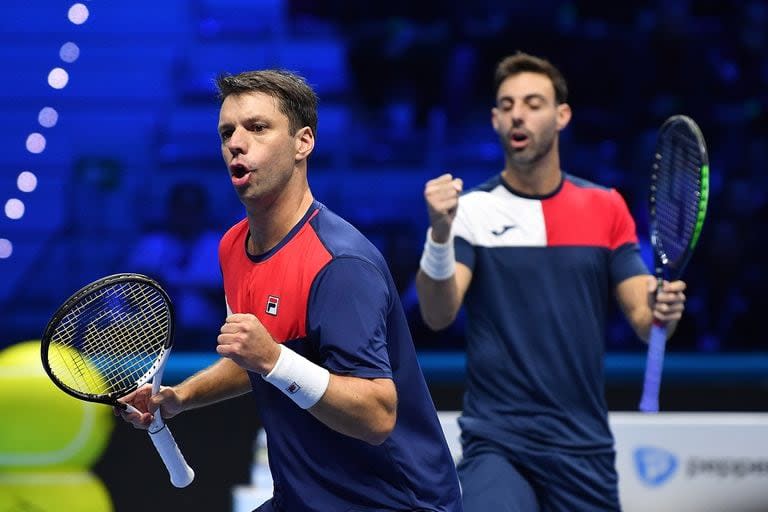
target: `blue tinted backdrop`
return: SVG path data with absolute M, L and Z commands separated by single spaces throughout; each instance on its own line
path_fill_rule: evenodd
M 767 274 L 762 230 L 768 221 L 766 157 L 768 153 L 768 10 L 765 2 L 674 1 L 605 3 L 544 0 L 537 2 L 365 2 L 262 0 L 91 1 L 72 8 L 74 2 L 7 0 L 0 5 L 0 54 L 2 58 L 0 148 L 0 346 L 39 336 L 54 309 L 77 288 L 105 274 L 128 271 L 144 272 L 165 283 L 178 308 L 180 350 L 210 351 L 225 313 L 216 254 L 217 237 L 243 214 L 221 161 L 216 130 L 218 108 L 212 80 L 217 74 L 272 66 L 298 71 L 315 87 L 321 100 L 316 150 L 310 160 L 309 179 L 317 198 L 355 224 L 374 241 L 388 259 L 405 304 L 419 350 L 461 350 L 462 321 L 442 333 L 429 332 L 420 321 L 412 285 L 427 222 L 422 193 L 425 181 L 446 171 L 458 175 L 472 187 L 504 165 L 489 121 L 494 63 L 519 49 L 548 58 L 566 74 L 574 116 L 561 141 L 565 171 L 619 189 L 632 209 L 648 261 L 646 190 L 656 128 L 670 115 L 684 112 L 699 122 L 709 143 L 712 173 L 711 207 L 698 250 L 687 271 L 689 308 L 669 351 L 716 354 L 765 351 L 760 315 L 766 308 Z M 606 341 L 611 353 L 641 352 L 644 348 L 615 309 Z

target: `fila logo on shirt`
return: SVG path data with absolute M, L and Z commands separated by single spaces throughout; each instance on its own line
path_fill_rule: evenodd
M 267 300 L 266 309 L 266 313 L 273 316 L 277 316 L 278 313 L 279 297 L 273 295 L 269 295 Z

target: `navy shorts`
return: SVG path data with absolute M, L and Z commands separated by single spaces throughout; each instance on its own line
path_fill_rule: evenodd
M 615 454 L 577 455 L 554 451 L 533 453 L 511 449 L 486 440 L 467 436 L 464 446 L 463 457 L 458 466 L 465 512 L 556 512 L 621 511 L 618 494 L 618 479 L 615 467 Z

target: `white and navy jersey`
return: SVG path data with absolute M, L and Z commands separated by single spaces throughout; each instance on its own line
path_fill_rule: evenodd
M 359 231 L 316 201 L 303 218 L 275 248 L 257 258 L 247 253 L 248 223 L 245 219 L 231 228 L 222 238 L 219 252 L 227 302 L 233 313 L 250 313 L 258 317 L 275 340 L 335 374 L 370 379 L 387 377 L 394 381 L 398 397 L 396 426 L 388 438 L 377 447 L 332 430 L 255 373 L 249 373 L 256 403 L 268 440 L 269 461 L 275 487 L 273 503 L 275 510 L 290 512 L 364 511 L 369 512 L 414 511 L 461 512 L 460 491 L 454 464 L 418 361 L 405 316 L 395 285 L 382 255 Z
M 509 443 L 517 448 L 556 449 L 583 453 L 611 452 L 613 443 L 607 420 L 607 408 L 604 396 L 604 359 L 606 319 L 615 286 L 628 277 L 648 273 L 639 253 L 635 224 L 621 195 L 616 190 L 604 188 L 564 173 L 560 187 L 548 196 L 528 196 L 515 191 L 498 175 L 461 196 L 453 230 L 457 260 L 472 269 L 473 277 L 464 301 L 467 321 L 467 385 L 460 425 L 469 434 Z

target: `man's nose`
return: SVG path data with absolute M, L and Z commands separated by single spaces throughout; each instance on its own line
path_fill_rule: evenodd
M 245 151 L 245 142 L 241 134 L 242 133 L 239 129 L 235 129 L 226 143 L 226 148 L 230 151 L 233 156 L 244 153 Z

